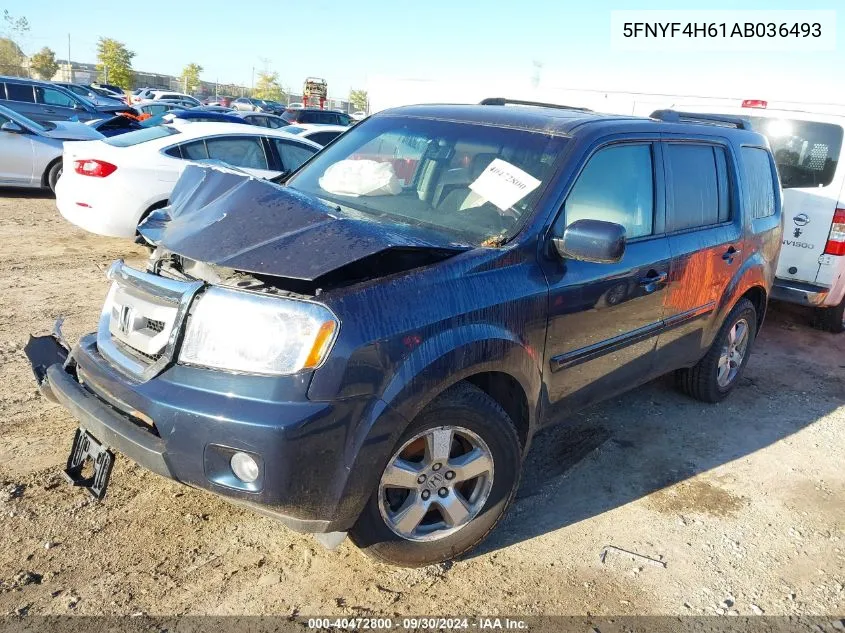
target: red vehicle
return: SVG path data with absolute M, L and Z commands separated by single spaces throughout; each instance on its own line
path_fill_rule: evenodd
M 217 105 L 225 107 L 231 107 L 231 103 L 234 97 L 228 96 L 212 96 L 203 100 L 203 105 Z

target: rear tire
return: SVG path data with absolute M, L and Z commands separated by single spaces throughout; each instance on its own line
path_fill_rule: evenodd
M 490 396 L 474 385 L 462 382 L 447 390 L 426 407 L 413 421 L 398 442 L 376 488 L 350 534 L 352 541 L 367 555 L 379 561 L 398 566 L 416 567 L 438 563 L 455 558 L 475 547 L 494 529 L 515 495 L 521 468 L 521 446 L 515 427 L 506 413 Z M 427 447 L 417 463 L 412 455 L 417 442 L 441 448 L 448 443 L 447 458 L 429 458 Z M 413 467 L 409 483 L 400 483 L 397 488 L 386 482 L 388 473 Z M 466 518 L 456 523 L 455 518 L 460 514 L 443 511 L 441 503 L 451 503 L 454 495 L 459 495 Z M 476 455 L 471 464 L 478 465 L 477 456 L 483 456 L 488 468 L 481 476 L 469 474 L 469 453 Z M 452 430 L 447 443 L 429 439 L 445 429 Z M 408 523 L 401 517 L 417 506 L 423 506 L 416 514 L 419 518 Z M 475 443 L 462 454 L 461 442 L 474 437 Z
M 817 308 L 815 313 L 816 321 L 816 326 L 820 329 L 833 333 L 839 334 L 845 331 L 845 296 L 837 306 L 826 308 Z
M 743 298 L 738 301 L 725 320 L 706 355 L 694 367 L 677 370 L 675 374 L 676 384 L 681 391 L 694 398 L 705 402 L 716 403 L 724 400 L 737 384 L 748 361 L 756 334 L 757 320 L 756 309 L 750 300 Z M 747 336 L 740 357 L 733 351 L 734 342 L 732 335 Z M 744 327 L 744 334 L 740 333 Z
M 62 159 L 61 159 L 51 165 L 47 172 L 45 180 L 51 191 L 55 194 L 55 190 L 56 184 L 61 176 L 63 167 Z

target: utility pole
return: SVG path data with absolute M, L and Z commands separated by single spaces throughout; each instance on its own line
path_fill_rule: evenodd
M 251 93 L 250 97 L 254 94 L 255 88 L 255 68 L 253 65 L 252 70 Z
M 71 37 L 69 32 L 68 35 L 68 51 L 67 55 L 68 75 L 68 81 L 73 84 L 73 69 L 71 59 Z

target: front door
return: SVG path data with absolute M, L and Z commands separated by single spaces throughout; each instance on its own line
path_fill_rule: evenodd
M 0 184 L 8 185 L 27 186 L 32 184 L 33 176 L 34 148 L 29 131 L 19 132 L 4 131 L 0 130 Z M 0 114 L 0 127 L 11 120 Z
M 561 236 L 565 226 L 578 219 L 591 219 L 615 222 L 625 227 L 628 242 L 622 261 L 612 264 L 567 260 L 555 270 L 546 270 L 550 286 L 550 297 L 544 378 L 549 405 L 545 418 L 546 423 L 647 380 L 654 374 L 653 356 L 663 317 L 663 307 L 671 257 L 668 242 L 662 231 L 663 186 L 661 172 L 654 169 L 660 163 L 657 142 L 635 141 L 607 145 L 592 154 L 567 197 L 552 233 Z

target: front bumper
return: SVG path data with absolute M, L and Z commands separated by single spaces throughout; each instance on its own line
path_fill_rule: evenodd
M 377 413 L 380 425 L 393 426 L 393 413 L 374 398 L 357 398 L 328 402 L 310 402 L 304 396 L 308 383 L 280 385 L 267 377 L 243 376 L 174 365 L 147 382 L 138 382 L 118 372 L 98 353 L 94 335 L 85 336 L 63 362 L 57 350 L 54 363 L 44 356 L 48 337 L 35 338 L 26 348 L 44 396 L 61 404 L 78 420 L 80 426 L 109 448 L 116 450 L 150 471 L 194 487 L 201 488 L 279 520 L 297 531 L 317 533 L 344 531 L 353 525 L 370 491 L 366 486 L 349 484 L 359 456 L 351 442 L 360 423 Z M 259 456 L 261 476 L 251 489 L 232 487 L 239 484 L 228 470 L 228 456 L 238 450 Z M 34 357 L 35 343 L 41 341 L 38 359 Z M 366 451 L 371 451 L 379 442 L 370 442 Z
M 791 280 L 787 280 L 776 278 L 771 291 L 771 298 L 782 301 L 812 307 L 820 307 L 825 304 L 830 292 L 830 288 Z

